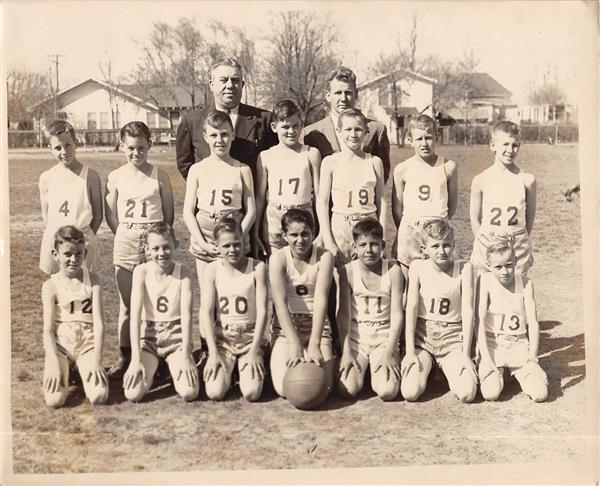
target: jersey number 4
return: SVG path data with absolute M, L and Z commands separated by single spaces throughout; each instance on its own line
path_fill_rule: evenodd
M 500 221 L 502 213 L 502 209 L 498 207 L 492 207 L 491 209 L 492 217 L 490 221 L 491 225 L 501 226 L 501 221 Z M 509 206 L 511 207 L 507 207 L 506 212 L 512 213 L 509 218 L 507 222 L 508 226 L 518 225 L 518 220 L 517 216 L 518 212 L 518 208 L 513 206 Z
M 235 298 L 234 304 L 235 312 L 239 315 L 243 315 L 247 313 L 248 309 L 248 303 L 247 299 L 241 296 Z M 226 315 L 230 313 L 229 307 L 230 301 L 228 297 L 223 296 L 219 298 L 220 306 L 220 313 Z
M 437 313 L 435 309 L 436 305 L 435 306 L 436 299 L 432 297 L 429 312 L 435 314 L 443 315 L 447 315 L 449 313 L 450 307 L 450 300 L 447 298 L 443 298 L 439 299 L 438 309 Z
M 66 199 L 59 208 L 58 211 L 59 213 L 63 213 L 65 217 L 67 217 L 70 211 L 68 208 L 68 202 Z

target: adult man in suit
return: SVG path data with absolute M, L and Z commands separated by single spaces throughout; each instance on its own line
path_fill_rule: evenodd
M 225 58 L 216 62 L 211 66 L 209 84 L 214 100 L 214 108 L 229 113 L 234 127 L 235 137 L 232 143 L 230 154 L 233 158 L 250 166 L 254 177 L 256 172 L 256 162 L 259 152 L 277 143 L 277 137 L 269 126 L 271 114 L 265 110 L 241 103 L 242 92 L 244 84 L 242 67 L 235 58 Z M 192 164 L 208 156 L 210 151 L 203 135 L 203 123 L 206 116 L 213 108 L 207 107 L 199 110 L 195 110 L 184 113 L 177 131 L 176 142 L 176 154 L 177 166 L 180 172 L 185 179 Z
M 306 127 L 304 131 L 304 143 L 319 150 L 322 158 L 340 150 L 340 144 L 338 140 L 336 129 L 339 116 L 345 109 L 353 107 L 357 98 L 356 77 L 353 71 L 348 68 L 341 66 L 330 73 L 328 80 L 328 87 L 324 94 L 330 109 L 329 115 L 322 119 Z M 390 144 L 388 139 L 386 127 L 378 121 L 368 120 L 368 132 L 363 143 L 363 151 L 380 157 L 383 163 L 385 180 L 387 181 L 390 170 Z

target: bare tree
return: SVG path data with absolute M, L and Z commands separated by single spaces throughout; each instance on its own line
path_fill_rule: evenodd
M 98 65 L 103 81 L 108 87 L 109 101 L 111 112 L 111 126 L 113 130 L 119 128 L 119 98 L 117 95 L 117 82 L 113 76 L 112 61 L 107 51 L 105 51 L 103 59 L 98 62 Z
M 6 75 L 7 97 L 7 116 L 9 125 L 11 122 L 18 123 L 23 127 L 31 127 L 32 114 L 28 110 L 38 104 L 42 103 L 36 110 L 38 116 L 51 117 L 54 111 L 53 94 L 53 88 L 50 78 L 47 74 L 24 70 L 9 70 Z
M 295 102 L 301 112 L 303 121 L 311 121 L 323 102 L 322 96 L 326 89 L 327 76 L 337 63 L 334 54 L 338 37 L 337 29 L 331 21 L 330 17 L 318 18 L 311 12 L 289 11 L 273 15 L 271 19 L 271 31 L 267 40 L 268 51 L 260 78 L 260 93 L 266 102 L 272 104 L 279 100 L 287 98 Z
M 558 81 L 558 77 L 556 72 L 556 68 L 551 65 L 548 65 L 542 77 L 541 81 L 537 79 L 532 80 L 528 89 L 528 98 L 530 103 L 536 105 L 543 105 L 545 104 L 553 106 L 564 103 L 566 98 L 565 94 Z

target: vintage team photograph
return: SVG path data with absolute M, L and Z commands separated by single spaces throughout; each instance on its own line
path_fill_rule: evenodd
M 581 475 L 567 477 L 574 483 L 592 482 L 598 454 L 588 361 L 597 348 L 584 307 L 583 204 L 580 135 L 584 130 L 581 53 L 589 19 L 598 24 L 597 2 L 412 2 L 161 2 L 7 1 L 2 3 L 5 136 L 3 190 L 8 191 L 4 246 L 11 268 L 1 272 L 11 298 L 2 337 L 4 345 L 3 475 L 7 484 L 109 481 L 107 473 L 122 473 L 116 483 L 218 483 L 237 471 L 236 482 L 381 483 L 381 468 L 399 468 L 386 482 L 403 482 L 402 467 L 489 466 L 497 473 L 478 482 L 529 483 L 531 476 L 518 476 L 518 467 L 538 467 L 541 477 L 549 477 L 545 464 Z M 475 483 L 473 476 L 447 477 L 442 469 L 437 482 Z M 253 475 L 267 470 L 282 475 L 260 480 Z

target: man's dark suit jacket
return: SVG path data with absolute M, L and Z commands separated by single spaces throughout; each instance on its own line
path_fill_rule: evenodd
M 304 144 L 317 148 L 323 158 L 341 150 L 336 134 L 333 121 L 328 114 L 326 117 L 308 126 L 304 130 Z M 382 160 L 384 171 L 384 180 L 387 181 L 390 171 L 390 144 L 388 139 L 386 127 L 379 122 L 372 120 L 368 120 L 368 132 L 363 142 L 363 152 L 377 156 Z
M 235 130 L 235 135 L 230 152 L 231 157 L 250 166 L 254 178 L 256 181 L 256 162 L 259 152 L 277 144 L 276 134 L 269 127 L 271 112 L 240 103 Z M 203 122 L 207 114 L 214 108 L 210 107 L 199 110 L 195 110 L 184 113 L 177 131 L 176 142 L 176 153 L 177 167 L 185 180 L 190 168 L 194 163 L 209 156 L 211 151 L 203 136 Z

